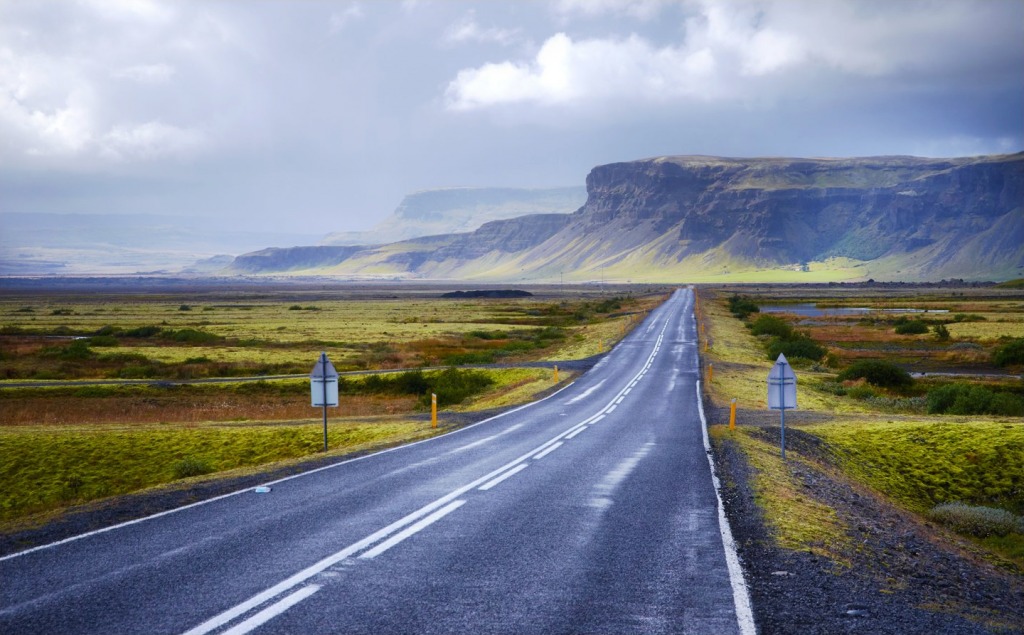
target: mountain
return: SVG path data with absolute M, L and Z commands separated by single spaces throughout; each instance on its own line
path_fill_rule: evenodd
M 538 213 L 571 213 L 580 208 L 586 200 L 586 189 L 581 186 L 533 189 L 519 188 L 450 188 L 425 190 L 408 195 L 401 202 L 392 215 L 371 230 L 363 232 L 339 232 L 330 234 L 322 241 L 321 245 L 379 245 L 426 236 L 474 231 L 489 221 L 507 219 Z
M 534 215 L 487 223 L 474 232 L 427 237 L 341 253 L 307 248 L 275 251 L 276 267 L 257 271 L 329 274 L 350 277 L 442 278 L 549 281 L 553 280 L 718 281 L 934 280 L 953 278 L 998 280 L 1021 277 L 1024 267 L 1024 153 L 1009 155 L 944 159 L 881 157 L 839 159 L 729 158 L 698 156 L 663 157 L 598 166 L 587 176 L 587 204 L 571 215 Z M 250 254 L 237 257 L 231 270 L 255 272 Z

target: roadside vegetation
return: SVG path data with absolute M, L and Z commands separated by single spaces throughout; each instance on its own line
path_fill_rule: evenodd
M 1024 380 L 1024 302 L 1012 296 L 917 291 L 903 299 L 865 293 L 810 296 L 807 291 L 790 290 L 791 312 L 775 296 L 704 291 L 702 304 L 705 375 L 711 365 L 714 378 L 705 386 L 720 415 L 710 422 L 716 443 L 737 443 L 755 470 L 754 491 L 780 546 L 830 555 L 841 566 L 844 544 L 850 533 L 813 492 L 799 488 L 799 473 L 812 470 L 865 485 L 922 519 L 945 527 L 1024 571 Z M 787 426 L 821 440 L 821 448 L 790 446 L 786 464 L 778 453 L 778 412 L 767 410 L 766 376 L 779 351 L 784 353 L 798 374 L 798 410 L 787 415 Z M 737 430 L 728 431 L 720 414 L 734 397 L 740 405 Z M 843 315 L 809 315 L 806 306 L 872 308 Z
M 292 294 L 259 293 L 247 298 L 232 294 L 195 298 L 137 295 L 72 298 L 31 295 L 0 300 L 0 476 L 0 530 L 43 520 L 66 507 L 157 486 L 175 486 L 322 455 L 321 410 L 310 406 L 308 375 L 320 351 L 326 351 L 338 370 L 366 372 L 339 378 L 340 406 L 329 410 L 329 453 L 339 455 L 420 439 L 448 430 L 468 419 L 451 415 L 521 404 L 556 386 L 552 368 L 515 367 L 516 363 L 585 358 L 607 350 L 664 297 L 658 295 L 568 296 L 564 298 L 463 300 L 418 296 L 403 298 L 307 298 L 297 302 Z M 298 375 L 302 378 L 222 383 L 175 383 L 195 379 Z M 74 385 L 73 380 L 141 380 L 148 384 Z M 441 412 L 437 430 L 430 427 L 430 394 L 436 394 Z M 40 387 L 11 387 L 12 382 L 41 382 Z M 570 381 L 575 374 L 562 368 L 558 381 Z M 466 368 L 482 364 L 508 365 L 500 368 Z

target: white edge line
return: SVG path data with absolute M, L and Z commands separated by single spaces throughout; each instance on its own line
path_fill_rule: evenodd
M 34 547 L 0 557 L 0 562 L 48 549 L 93 536 L 147 521 L 242 494 L 250 493 L 253 488 L 247 487 L 232 492 L 128 521 L 73 536 L 54 542 Z M 552 398 L 573 385 L 573 381 L 550 395 L 536 401 L 528 403 L 473 424 L 439 435 L 418 441 L 382 450 L 361 456 L 343 460 L 336 463 L 302 472 L 262 484 L 273 485 L 277 484 L 383 454 L 400 450 L 462 432 L 519 411 Z
M 733 595 L 740 635 L 757 635 L 748 588 L 743 573 L 733 536 L 725 512 L 720 490 L 721 486 L 717 475 L 710 444 L 702 401 L 701 381 L 697 380 L 696 385 L 697 401 L 704 446 L 711 470 L 711 474 L 717 500 L 719 524 Z
M 258 627 L 319 591 L 321 587 L 317 585 L 311 585 L 302 588 L 256 614 L 243 622 L 221 634 L 222 635 L 244 635 Z
M 362 559 L 372 559 L 434 523 L 463 505 L 467 501 L 463 500 L 456 500 L 439 510 L 415 523 L 359 556 Z
M 477 488 L 482 491 L 486 491 L 494 487 L 519 472 L 528 467 L 529 463 L 522 463 L 510 470 L 509 470 L 485 484 Z

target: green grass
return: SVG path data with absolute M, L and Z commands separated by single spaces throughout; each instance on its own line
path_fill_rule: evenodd
M 42 428 L 22 429 L 0 428 L 0 515 L 0 525 L 34 514 L 51 511 L 69 505 L 132 492 L 174 481 L 182 477 L 260 465 L 314 454 L 322 449 L 322 423 L 306 423 L 260 426 L 148 426 L 129 429 L 97 426 L 88 428 Z M 332 451 L 347 452 L 430 436 L 429 423 L 395 420 L 334 423 L 329 425 L 329 446 Z
M 782 461 L 777 447 L 753 436 L 750 429 L 738 428 L 732 431 L 722 425 L 709 426 L 709 434 L 716 443 L 737 442 L 754 472 L 752 483 L 755 501 L 761 509 L 777 545 L 787 549 L 813 552 L 841 563 L 845 561 L 840 551 L 848 544 L 845 525 L 832 508 L 814 497 L 814 492 L 805 489 L 793 469 L 814 470 L 814 466 L 791 452 L 786 463 Z
M 959 501 L 968 504 L 1002 508 L 1017 514 L 1024 514 L 1024 424 L 1020 420 L 1003 422 L 978 420 L 959 423 L 940 421 L 863 422 L 809 426 L 803 429 L 826 440 L 837 452 L 844 467 L 863 481 L 913 510 L 922 513 L 941 503 Z

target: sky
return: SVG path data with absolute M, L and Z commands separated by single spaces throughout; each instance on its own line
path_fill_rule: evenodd
M 369 229 L 390 214 L 405 194 L 422 189 L 459 186 L 580 186 L 595 165 L 664 155 L 783 156 L 857 156 L 899 154 L 943 157 L 1024 151 L 1024 0 L 582 0 L 516 1 L 427 0 L 340 2 L 249 0 L 0 0 L 0 212 L 194 215 L 252 229 L 323 233 Z

